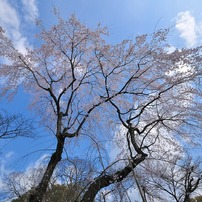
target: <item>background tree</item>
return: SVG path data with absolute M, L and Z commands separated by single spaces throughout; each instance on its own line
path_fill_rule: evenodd
M 200 162 L 193 162 L 191 158 L 184 159 L 185 157 L 181 158 L 176 158 L 172 161 L 162 161 L 162 159 L 156 163 L 155 167 L 154 164 L 149 162 L 145 163 L 144 167 L 140 173 L 138 179 L 140 184 L 144 189 L 145 194 L 151 197 L 154 201 L 158 200 L 163 201 L 168 201 L 185 202 L 189 202 L 195 191 L 197 194 L 197 190 L 201 185 L 201 177 Z
M 97 174 L 83 190 L 81 202 L 93 201 L 100 190 L 106 187 L 115 185 L 128 179 L 133 170 L 150 155 L 150 149 L 166 131 L 167 136 L 171 135 L 179 141 L 183 138 L 184 140 L 193 139 L 201 133 L 201 104 L 200 99 L 201 55 L 201 47 L 190 49 L 177 49 L 172 52 L 168 51 L 170 46 L 166 43 L 167 30 L 160 30 L 150 35 L 137 36 L 134 40 L 127 40 L 115 45 L 108 44 L 105 40 L 108 31 L 99 25 L 95 29 L 91 29 L 82 24 L 73 15 L 66 21 L 56 14 L 58 18 L 58 24 L 46 29 L 41 25 L 41 31 L 37 36 L 40 44 L 32 49 L 28 49 L 26 54 L 20 53 L 6 36 L 2 28 L 0 32 L 0 50 L 1 56 L 10 62 L 1 61 L 0 76 L 4 78 L 4 82 L 1 86 L 2 95 L 15 93 L 20 85 L 33 95 L 31 106 L 38 111 L 38 116 L 56 140 L 55 150 L 51 156 L 40 183 L 34 188 L 29 197 L 30 202 L 40 202 L 44 197 L 53 173 L 63 156 L 66 142 L 76 139 L 84 138 L 93 144 L 97 151 L 92 158 L 99 159 Z M 121 133 L 127 143 L 128 156 L 124 159 L 117 158 L 113 162 L 109 160 L 109 154 L 103 152 L 106 148 L 106 140 L 111 142 L 115 133 Z
M 22 117 L 22 115 L 10 115 L 6 112 L 3 110 L 1 110 L 0 117 L 0 139 L 8 139 L 22 136 L 25 137 L 33 137 L 33 129 L 34 131 L 33 123 L 29 120 Z
M 1 109 L 0 110 L 0 141 L 1 145 L 0 152 L 0 157 L 3 159 L 2 157 L 4 153 L 3 149 L 8 143 L 8 141 L 14 140 L 14 139 L 19 137 L 28 138 L 32 138 L 35 136 L 34 131 L 35 129 L 34 124 L 31 119 L 28 119 L 19 114 L 8 114 L 5 110 Z M 0 200 L 2 200 L 8 196 L 4 191 L 2 186 L 1 190 L 0 191 Z M 0 175 L 2 176 L 6 173 L 4 173 L 3 164 L 2 166 L 1 164 L 2 168 Z
M 4 178 L 4 190 L 1 190 L 1 194 L 7 195 L 6 196 L 7 199 L 12 199 L 15 197 L 22 201 L 26 201 L 28 196 L 28 194 L 32 188 L 33 187 L 37 186 L 40 181 L 45 170 L 43 162 L 40 162 L 39 166 L 35 166 L 31 167 L 24 172 L 9 172 Z M 53 179 L 51 179 L 50 184 L 52 184 L 53 183 Z
M 51 201 L 49 202 L 59 201 L 63 202 L 68 201 L 68 202 L 73 201 L 80 200 L 80 196 L 83 189 L 89 182 L 89 178 L 92 178 L 91 174 L 95 173 L 95 168 L 88 161 L 81 159 L 75 158 L 77 159 L 64 159 L 59 163 L 57 168 L 52 176 L 48 186 L 47 191 L 42 201 Z M 7 199 L 12 199 L 18 197 L 12 201 L 27 201 L 32 188 L 37 186 L 41 179 L 45 170 L 46 161 L 46 157 L 44 157 L 33 166 L 28 169 L 24 172 L 11 172 L 4 177 L 5 190 L 0 193 L 5 195 Z

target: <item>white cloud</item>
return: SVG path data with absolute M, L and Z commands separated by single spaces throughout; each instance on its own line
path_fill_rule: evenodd
M 6 168 L 8 163 L 14 154 L 15 153 L 11 151 L 5 154 L 6 155 L 1 155 L 0 158 L 0 190 L 3 190 L 5 187 L 4 178 L 5 174 L 9 173 L 9 170 Z
M 46 165 L 45 167 L 44 161 L 46 161 L 48 157 L 48 155 L 47 154 L 43 154 L 36 162 L 30 164 L 26 169 L 24 173 L 23 172 L 16 175 L 16 179 L 15 180 L 20 184 L 20 188 L 18 189 L 22 189 L 22 193 L 29 190 L 34 186 L 38 185 L 42 177 L 45 170 Z
M 20 17 L 17 10 L 15 8 L 11 3 L 10 1 L 6 0 L 0 0 L 0 6 L 1 10 L 0 15 L 0 24 L 6 31 L 7 36 L 12 40 L 14 45 L 17 50 L 24 54 L 27 53 L 26 48 L 31 46 L 28 40 L 24 35 L 21 29 L 22 20 L 23 18 L 28 22 L 32 21 L 36 18 L 38 17 L 39 13 L 37 5 L 35 0 L 22 0 L 22 4 L 23 6 L 22 10 L 24 11 L 24 16 Z
M 25 15 L 25 19 L 28 21 L 32 21 L 36 19 L 38 17 L 39 13 L 39 12 L 36 1 L 34 0 L 22 0 L 22 3 L 24 7 Z
M 12 40 L 16 48 L 17 49 L 22 53 L 26 53 L 26 47 L 30 46 L 29 45 L 27 38 L 23 36 L 23 35 L 20 30 L 20 24 L 21 24 L 19 16 L 16 9 L 6 0 L 0 0 L 0 6 L 1 10 L 0 15 L 0 24 L 6 31 L 7 36 Z
M 0 14 L 0 24 L 4 26 L 6 25 L 6 26 L 11 28 L 12 29 L 18 30 L 20 25 L 20 23 L 18 15 L 15 9 L 9 4 L 7 0 L 0 0 L 1 13 Z
M 15 152 L 11 151 L 9 152 L 5 155 L 5 159 L 7 159 L 11 158 L 14 154 L 14 153 Z
M 30 164 L 26 169 L 26 171 L 30 171 L 28 170 L 35 168 L 33 169 L 37 169 L 44 166 L 44 164 L 49 157 L 49 155 L 47 154 L 45 154 L 41 156 L 36 162 L 30 163 Z
M 179 31 L 180 33 L 180 37 L 181 37 L 185 40 L 188 45 L 195 45 L 197 39 L 196 32 L 196 25 L 195 18 L 191 15 L 189 11 L 184 11 L 186 12 L 182 12 L 178 13 L 177 19 L 176 22 L 176 27 Z
M 202 21 L 197 21 L 195 17 L 188 11 L 184 11 L 186 12 L 182 12 L 178 13 L 176 21 L 176 28 L 180 33 L 180 37 L 184 39 L 185 40 L 187 45 L 192 47 L 202 42 L 202 36 L 201 38 L 202 32 Z
M 1 156 L 0 161 L 0 197 L 2 192 L 3 193 L 8 193 L 7 197 L 9 202 L 10 201 L 9 199 L 13 197 L 16 197 L 16 193 L 13 190 L 14 187 L 21 194 L 22 194 L 31 189 L 32 187 L 37 185 L 40 181 L 42 177 L 45 170 L 45 164 L 44 164 L 48 157 L 48 155 L 46 154 L 42 155 L 37 161 L 32 163 L 26 168 L 24 172 L 15 172 L 14 170 L 8 169 L 8 163 L 11 159 L 14 153 L 13 152 L 9 152 L 3 156 Z M 1 197 L 0 198 L 1 201 Z

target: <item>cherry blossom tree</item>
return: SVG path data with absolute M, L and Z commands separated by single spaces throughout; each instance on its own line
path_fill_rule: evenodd
M 52 175 L 68 146 L 66 142 L 77 140 L 82 137 L 92 143 L 96 151 L 95 159 L 99 159 L 98 171 L 81 192 L 82 202 L 93 201 L 100 190 L 127 180 L 132 171 L 150 155 L 150 149 L 163 134 L 171 135 L 178 141 L 193 141 L 201 133 L 201 104 L 200 99 L 201 93 L 200 89 L 201 65 L 201 47 L 190 49 L 176 49 L 172 52 L 168 51 L 170 47 L 166 40 L 169 30 L 160 30 L 150 35 L 137 36 L 134 40 L 125 40 L 117 44 L 111 44 L 106 41 L 108 33 L 107 29 L 99 25 L 95 28 L 89 28 L 81 23 L 75 16 L 71 16 L 67 21 L 58 16 L 58 23 L 49 28 L 44 28 L 42 24 L 38 22 L 41 31 L 36 37 L 39 43 L 34 48 L 27 48 L 27 54 L 21 54 L 7 37 L 2 27 L 0 31 L 0 52 L 1 56 L 0 75 L 2 79 L 1 90 L 1 96 L 14 96 L 20 86 L 32 95 L 30 106 L 38 113 L 38 117 L 54 137 L 56 141 L 55 150 L 51 155 L 43 176 L 39 184 L 32 191 L 29 198 L 29 202 L 40 202 L 45 194 Z M 117 157 L 113 162 L 108 160 L 109 155 L 106 150 L 106 140 L 110 142 L 117 131 L 121 132 L 127 143 L 128 156 L 123 159 Z

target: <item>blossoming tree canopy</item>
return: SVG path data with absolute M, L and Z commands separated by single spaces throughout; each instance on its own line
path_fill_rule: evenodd
M 165 138 L 165 134 L 185 138 L 189 138 L 199 134 L 200 128 L 198 124 L 201 119 L 201 103 L 197 97 L 201 95 L 200 89 L 201 65 L 201 47 L 190 49 L 176 49 L 172 52 L 168 51 L 170 46 L 167 42 L 168 29 L 160 30 L 150 35 L 137 36 L 134 40 L 125 40 L 117 44 L 111 44 L 106 41 L 108 34 L 108 29 L 99 25 L 95 28 L 89 28 L 81 23 L 75 16 L 71 16 L 67 21 L 58 16 L 58 23 L 49 28 L 45 28 L 40 24 L 40 33 L 36 35 L 37 45 L 32 47 L 28 47 L 25 54 L 19 52 L 7 37 L 2 27 L 0 33 L 0 46 L 1 62 L 0 66 L 1 88 L 1 96 L 14 95 L 20 85 L 31 94 L 32 98 L 30 105 L 39 112 L 40 120 L 54 132 L 57 142 L 55 150 L 51 157 L 42 180 L 30 197 L 30 201 L 41 201 L 43 197 L 54 170 L 61 159 L 65 145 L 65 139 L 77 137 L 84 133 L 89 135 L 95 131 L 92 126 L 96 127 L 95 123 L 108 130 L 104 136 L 110 137 L 114 131 L 114 127 L 124 128 L 122 136 L 127 140 L 128 160 L 120 170 L 110 174 L 106 172 L 108 168 L 115 167 L 116 163 L 110 166 L 106 160 L 100 167 L 100 175 L 85 188 L 82 201 L 88 201 L 93 200 L 100 189 L 127 178 L 128 174 L 149 155 L 149 149 L 161 135 Z M 95 142 L 103 138 L 98 134 L 93 134 Z

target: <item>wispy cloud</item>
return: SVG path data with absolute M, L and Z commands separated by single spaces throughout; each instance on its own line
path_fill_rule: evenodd
M 11 151 L 5 154 L 6 155 L 1 155 L 0 162 L 0 190 L 3 190 L 5 187 L 4 179 L 5 173 L 6 175 L 9 171 L 6 167 L 8 162 L 9 162 L 12 157 L 14 154 L 15 153 Z
M 28 21 L 32 21 L 36 19 L 39 15 L 39 11 L 37 6 L 37 2 L 34 0 L 22 0 L 22 2 L 24 9 L 25 15 L 25 19 Z
M 20 30 L 20 24 L 21 24 L 19 16 L 17 10 L 6 0 L 0 0 L 0 5 L 1 9 L 0 16 L 0 24 L 6 31 L 7 36 L 12 40 L 16 48 L 17 49 L 22 53 L 26 53 L 26 48 L 29 44 L 27 38 L 23 36 L 23 35 Z
M 7 29 L 11 30 L 12 32 L 11 34 L 15 34 L 13 32 L 20 29 L 20 22 L 19 17 L 17 13 L 17 12 L 14 7 L 11 6 L 7 0 L 0 0 L 0 5 L 1 9 L 0 16 L 0 22 L 1 26 L 5 27 Z
M 182 12 L 178 13 L 177 19 L 176 22 L 176 27 L 179 31 L 180 32 L 180 36 L 185 40 L 187 44 L 195 44 L 196 42 L 197 37 L 196 34 L 196 25 L 195 18 L 191 15 L 189 11 L 184 11 L 186 12 Z
M 22 0 L 22 4 L 23 6 L 21 14 L 21 17 L 19 14 L 20 11 L 15 8 L 12 4 L 12 1 L 4 0 L 0 0 L 0 6 L 1 10 L 0 15 L 0 26 L 2 26 L 6 31 L 7 36 L 12 40 L 15 46 L 20 52 L 25 54 L 26 52 L 26 48 L 31 46 L 29 42 L 22 29 L 22 23 L 29 23 L 37 18 L 39 14 L 38 8 L 35 0 Z
M 182 12 L 178 13 L 176 21 L 176 28 L 180 33 L 180 37 L 184 39 L 185 40 L 187 45 L 192 47 L 196 45 L 201 42 L 202 26 L 202 22 L 200 22 L 196 21 L 195 17 L 188 11 L 184 11 L 186 12 Z

